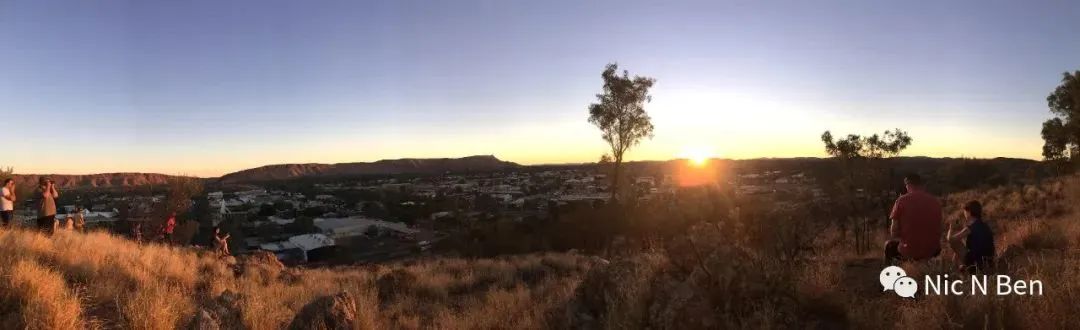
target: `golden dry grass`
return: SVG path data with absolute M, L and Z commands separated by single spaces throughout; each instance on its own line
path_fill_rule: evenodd
M 880 250 L 859 254 L 836 243 L 839 235 L 834 227 L 812 233 L 814 250 L 803 259 L 789 259 L 754 244 L 772 244 L 753 237 L 762 233 L 717 226 L 697 226 L 687 236 L 696 243 L 688 247 L 669 246 L 661 255 L 647 254 L 616 261 L 589 274 L 572 303 L 571 326 L 594 329 L 631 328 L 678 329 L 718 328 L 842 328 L 919 329 L 1080 328 L 1080 305 L 1074 302 L 1080 292 L 1080 214 L 1075 204 L 1080 200 L 1080 177 L 1066 177 L 1032 185 L 1017 185 L 961 193 L 946 197 L 948 220 L 959 221 L 959 205 L 972 198 L 984 201 L 987 218 L 996 233 L 998 256 L 996 274 L 1004 274 L 1016 279 L 1043 281 L 1043 295 L 1009 296 L 954 295 L 942 296 L 918 294 L 918 299 L 904 299 L 882 290 L 877 277 L 884 265 Z M 922 279 L 922 275 L 951 274 L 954 279 L 961 276 L 951 258 L 943 257 L 924 262 L 906 262 L 902 266 L 912 278 Z
M 807 297 L 827 297 L 832 301 L 827 304 L 846 326 L 857 328 L 940 329 L 980 328 L 987 329 L 1010 328 L 1042 328 L 1049 329 L 1080 328 L 1080 306 L 1074 300 L 1080 293 L 1080 221 L 1076 202 L 1080 200 L 1080 177 L 1067 177 L 1032 185 L 1017 185 L 965 192 L 946 196 L 947 218 L 957 220 L 961 217 L 960 204 L 974 198 L 983 202 L 988 220 L 995 232 L 998 268 L 994 274 L 1005 274 L 1015 279 L 1037 279 L 1045 283 L 1044 296 L 983 296 L 979 295 L 945 296 L 928 295 L 912 300 L 899 298 L 892 294 L 882 294 L 876 282 L 877 273 L 881 268 L 877 253 L 860 256 L 847 255 L 834 249 L 819 256 L 830 264 L 813 263 L 802 266 L 809 277 L 803 277 L 798 294 Z M 907 262 L 902 265 L 909 275 L 919 279 L 924 274 L 949 274 L 960 277 L 951 261 L 945 257 L 925 262 Z M 817 306 L 804 305 L 802 310 L 814 313 L 821 312 L 820 300 L 812 300 Z
M 43 235 L 24 231 L 0 231 L 0 328 L 61 329 L 103 328 L 144 329 L 187 328 L 207 311 L 225 328 L 279 329 L 288 327 L 299 311 L 319 298 L 345 292 L 355 300 L 348 313 L 356 316 L 355 329 L 521 329 L 566 328 L 606 329 L 625 328 L 683 329 L 714 328 L 1080 328 L 1080 306 L 1074 298 L 1080 296 L 1080 215 L 1074 203 L 1080 199 L 1080 180 L 1074 176 L 1032 185 L 1020 185 L 954 194 L 946 198 L 950 220 L 958 216 L 957 206 L 970 199 L 982 200 L 997 238 L 999 272 L 1020 279 L 1039 279 L 1045 283 L 1045 296 L 927 296 L 912 300 L 882 293 L 876 277 L 882 266 L 878 250 L 856 255 L 835 242 L 839 236 L 834 227 L 813 233 L 813 253 L 801 259 L 789 259 L 763 245 L 772 241 L 753 238 L 769 231 L 741 231 L 744 226 L 700 226 L 687 234 L 688 245 L 673 244 L 647 253 L 631 253 L 609 262 L 575 254 L 539 254 L 475 260 L 440 258 L 385 265 L 326 269 L 282 269 L 273 264 L 223 259 L 202 251 L 156 245 L 140 245 L 104 233 Z M 926 262 L 903 264 L 910 275 L 954 273 L 955 266 L 945 257 Z
M 1008 275 L 1014 279 L 1036 279 L 1045 283 L 1043 296 L 937 296 L 931 295 L 912 301 L 906 301 L 890 295 L 866 295 L 848 294 L 846 305 L 852 307 L 847 313 L 855 327 L 898 328 L 1080 328 L 1080 307 L 1073 298 L 1080 295 L 1080 233 L 1080 213 L 1075 204 L 1080 200 L 1080 177 L 1067 177 L 1031 185 L 1016 185 L 954 194 L 946 197 L 947 213 L 952 221 L 961 218 L 960 204 L 975 199 L 983 202 L 987 219 L 995 232 L 998 268 L 994 273 Z M 923 263 L 906 263 L 902 266 L 912 274 L 951 274 L 958 276 L 949 260 L 938 259 Z M 843 284 L 836 284 L 839 291 Z
M 26 260 L 20 260 L 5 267 L 3 273 L 4 280 L 0 287 L 0 300 L 21 306 L 21 311 L 10 314 L 10 318 L 6 319 L 2 322 L 5 328 L 50 329 L 74 329 L 83 324 L 80 313 L 80 304 L 74 292 L 70 290 L 60 276 L 55 272 L 34 261 Z
M 202 251 L 157 245 L 140 245 L 104 233 L 78 234 L 59 233 L 51 238 L 28 230 L 0 230 L 0 325 L 4 328 L 62 329 L 103 328 L 146 329 L 186 328 L 201 310 L 217 311 L 221 325 L 228 328 L 279 329 L 287 326 L 301 308 L 320 297 L 346 291 L 355 298 L 359 328 L 545 328 L 553 311 L 570 297 L 590 264 L 585 257 L 566 254 L 546 254 L 482 260 L 444 259 L 384 266 L 302 270 L 277 268 L 257 263 L 235 263 L 235 259 L 218 257 Z M 391 286 L 379 287 L 391 277 L 404 278 Z

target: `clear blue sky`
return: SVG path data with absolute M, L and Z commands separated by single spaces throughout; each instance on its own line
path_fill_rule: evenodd
M 0 124 L 4 133 L 0 162 L 25 173 L 80 173 L 134 171 L 212 175 L 270 163 L 362 161 L 406 157 L 452 157 L 484 153 L 523 163 L 595 161 L 605 150 L 597 132 L 586 122 L 586 108 L 600 88 L 603 65 L 617 60 L 626 70 L 658 78 L 649 109 L 655 120 L 656 136 L 629 155 L 636 159 L 669 159 L 690 148 L 723 157 L 822 156 L 819 133 L 871 133 L 900 126 L 917 139 L 907 155 L 1039 158 L 1041 122 L 1049 117 L 1044 100 L 1064 71 L 1080 69 L 1080 5 L 1066 1 L 1012 3 L 981 1 L 710 1 L 690 3 L 618 1 L 92 1 L 0 0 Z

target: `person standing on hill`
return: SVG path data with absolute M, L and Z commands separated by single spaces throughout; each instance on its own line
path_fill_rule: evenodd
M 39 180 L 39 188 L 38 192 L 41 199 L 38 211 L 37 225 L 39 230 L 51 234 L 55 225 L 57 211 L 55 199 L 60 196 L 53 181 L 50 178 L 44 177 Z
M 899 197 L 896 201 L 891 212 L 890 239 L 885 245 L 885 258 L 887 263 L 894 263 L 899 260 L 925 260 L 939 255 L 941 250 L 941 236 L 943 232 L 943 216 L 941 203 L 937 198 L 924 190 L 922 178 L 916 174 L 909 174 L 904 179 L 905 186 L 907 193 Z
M 73 231 L 80 233 L 85 233 L 85 224 L 84 209 L 81 207 L 76 207 L 75 212 L 73 215 Z
M 14 215 L 14 205 L 16 200 L 14 180 L 9 178 L 4 180 L 2 190 L 0 193 L 0 219 L 3 227 L 9 227 Z
M 176 224 L 176 212 L 173 212 L 162 226 L 161 228 L 160 239 L 163 243 L 167 244 L 171 244 L 173 240 L 172 237 L 175 230 Z

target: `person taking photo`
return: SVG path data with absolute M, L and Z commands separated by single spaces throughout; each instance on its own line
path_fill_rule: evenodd
M 39 180 L 38 194 L 41 199 L 39 203 L 37 223 L 37 226 L 40 231 L 51 234 L 55 225 L 57 212 L 56 199 L 60 196 L 54 183 L 50 178 L 44 177 Z
M 8 178 L 4 180 L 2 190 L 0 193 L 0 225 L 7 227 L 9 226 L 14 217 L 14 207 L 16 199 L 15 188 L 15 184 L 13 179 Z

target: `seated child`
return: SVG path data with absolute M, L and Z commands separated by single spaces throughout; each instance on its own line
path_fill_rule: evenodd
M 995 254 L 993 232 L 983 218 L 982 206 L 980 202 L 973 200 L 966 203 L 963 207 L 965 217 L 968 222 L 964 228 L 958 231 L 954 231 L 951 223 L 947 236 L 950 245 L 955 253 L 955 260 L 959 265 L 961 271 L 970 272 L 984 271 L 992 266 Z

